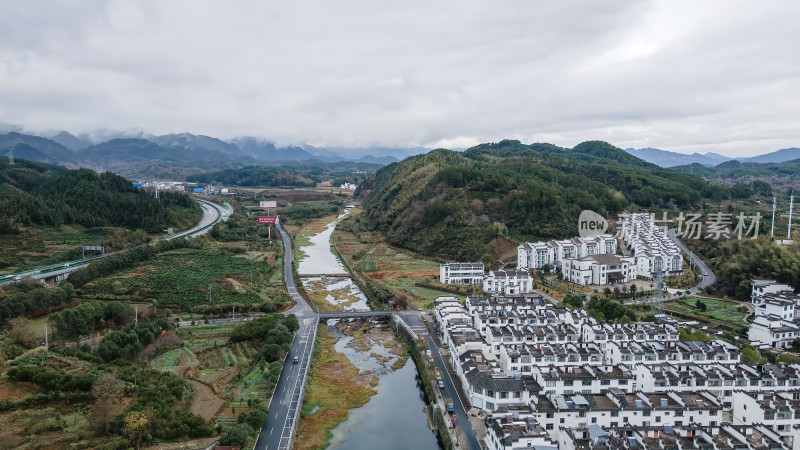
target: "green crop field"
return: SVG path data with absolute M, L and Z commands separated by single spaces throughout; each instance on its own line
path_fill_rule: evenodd
M 111 276 L 92 283 L 85 288 L 84 294 L 89 296 L 93 294 L 136 295 L 148 300 L 156 300 L 159 307 L 169 307 L 188 310 L 194 306 L 202 304 L 218 305 L 235 303 L 247 305 L 266 303 L 282 298 L 279 288 L 258 283 L 259 275 L 268 280 L 275 270 L 263 261 L 251 261 L 241 257 L 231 255 L 218 249 L 180 249 L 163 253 L 135 268 L 123 270 Z M 250 276 L 251 268 L 257 274 L 255 286 L 250 284 Z M 209 284 L 211 288 L 210 301 L 208 291 Z
M 671 310 L 681 313 L 693 315 L 699 318 L 705 318 L 712 326 L 714 322 L 736 328 L 746 327 L 747 325 L 744 319 L 747 313 L 739 309 L 744 307 L 740 303 L 707 298 L 699 298 L 706 306 L 706 310 L 702 311 L 696 307 L 697 297 L 691 297 L 674 302 L 669 302 L 665 304 L 665 309 L 667 313 Z

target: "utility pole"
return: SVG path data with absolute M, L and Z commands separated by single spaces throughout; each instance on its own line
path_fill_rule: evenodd
M 15 164 L 14 153 L 13 151 L 14 147 L 17 144 L 13 144 L 9 146 L 9 154 L 8 152 L 9 165 L 13 166 Z
M 787 239 L 791 239 L 791 229 L 792 223 L 793 203 L 793 191 L 790 197 L 790 203 L 788 227 Z
M 774 225 L 775 221 L 776 205 L 776 198 L 774 195 L 773 200 L 772 218 L 771 233 L 771 237 L 774 238 Z
M 48 328 L 46 324 L 45 329 L 45 346 L 47 350 L 49 348 L 48 339 Z
M 138 326 L 138 305 L 135 305 L 135 326 Z
M 212 284 L 211 281 L 208 285 L 207 289 L 208 303 L 211 304 L 211 294 Z

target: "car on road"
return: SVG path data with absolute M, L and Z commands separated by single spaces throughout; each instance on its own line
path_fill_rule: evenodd
M 448 402 L 446 406 L 447 412 L 450 413 L 454 413 L 454 403 L 452 402 Z
M 442 380 L 440 380 L 439 379 L 438 384 L 439 389 L 444 389 L 444 384 Z
M 299 357 L 297 356 L 296 355 L 293 359 L 293 363 L 296 364 L 300 363 L 299 362 Z

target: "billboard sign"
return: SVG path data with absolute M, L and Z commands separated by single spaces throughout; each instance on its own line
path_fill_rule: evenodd
M 257 219 L 257 223 L 260 224 L 278 224 L 279 222 L 279 216 L 258 216 Z
M 197 193 L 201 193 L 204 192 L 204 188 L 193 188 L 193 192 Z
M 263 208 L 276 208 L 277 206 L 276 201 L 260 201 L 260 207 Z
M 143 184 L 141 183 L 133 183 L 133 186 L 137 188 L 139 188 L 143 187 Z

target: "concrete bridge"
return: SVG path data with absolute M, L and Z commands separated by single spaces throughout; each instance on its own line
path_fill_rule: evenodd
M 300 278 L 325 278 L 323 277 L 332 278 L 349 278 L 353 275 L 346 273 L 338 273 L 316 274 L 299 274 Z

